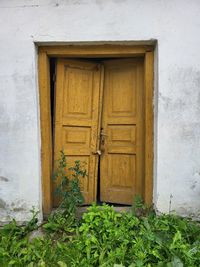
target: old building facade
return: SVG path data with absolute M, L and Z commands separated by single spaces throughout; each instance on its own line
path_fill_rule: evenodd
M 196 0 L 171 1 L 159 0 L 47 0 L 1 0 L 0 5 L 0 49 L 0 195 L 0 218 L 1 222 L 8 221 L 14 216 L 18 221 L 28 220 L 32 205 L 40 210 L 41 219 L 44 202 L 44 192 L 49 185 L 42 184 L 44 163 L 41 132 L 42 128 L 41 113 L 41 83 L 39 69 L 39 54 L 43 47 L 57 47 L 62 46 L 65 52 L 52 53 L 56 63 L 60 62 L 60 74 L 65 64 L 77 64 L 77 57 L 82 62 L 86 62 L 85 69 L 89 68 L 97 63 L 104 67 L 105 81 L 105 90 L 109 90 L 110 74 L 117 85 L 116 94 L 120 99 L 123 94 L 130 96 L 120 102 L 116 100 L 112 103 L 113 110 L 128 115 L 137 113 L 131 103 L 130 109 L 124 110 L 134 97 L 127 81 L 127 92 L 120 93 L 119 83 L 128 79 L 130 73 L 130 80 L 135 75 L 139 92 L 147 74 L 144 60 L 141 68 L 142 78 L 131 72 L 123 69 L 117 77 L 109 69 L 111 65 L 130 66 L 141 66 L 137 58 L 144 58 L 147 52 L 153 52 L 152 68 L 153 72 L 153 96 L 150 108 L 153 112 L 152 129 L 153 129 L 152 152 L 153 163 L 152 168 L 152 200 L 157 210 L 161 212 L 167 212 L 174 210 L 184 216 L 200 217 L 200 78 L 200 55 L 199 51 L 200 43 L 200 2 Z M 120 122 L 116 120 L 113 124 L 106 119 L 112 112 L 104 111 L 104 128 L 111 124 L 110 130 L 106 134 L 113 131 L 113 140 L 120 143 L 120 150 L 123 144 L 139 140 L 134 127 L 141 120 L 131 123 L 123 114 L 124 121 Z M 126 156 L 122 161 L 124 178 L 131 176 L 135 170 L 147 173 L 149 169 L 142 166 L 130 156 Z M 67 62 L 68 55 L 65 49 L 79 46 L 79 52 L 74 53 L 75 59 L 70 56 L 73 63 Z M 86 49 L 96 46 L 100 47 L 111 47 L 114 49 L 97 54 Z M 124 145 L 120 153 L 125 154 L 143 153 L 138 148 L 137 152 L 131 152 L 134 146 Z M 115 202 L 118 193 L 112 191 L 113 197 L 109 199 L 109 194 L 102 198 L 106 201 Z M 90 124 L 75 125 L 67 122 L 68 127 L 89 127 Z M 83 139 L 90 143 L 87 130 L 83 130 Z M 113 57 L 115 47 L 122 47 L 122 54 L 118 51 Z M 146 98 L 138 96 L 136 107 Z M 131 47 L 134 55 L 125 52 L 127 47 Z M 119 203 L 126 197 L 126 191 L 123 191 Z M 80 97 L 89 100 L 89 95 L 83 96 L 80 90 Z M 111 162 L 121 162 L 120 158 L 115 157 Z M 70 95 L 72 112 L 74 95 Z M 86 112 L 80 108 L 81 120 Z M 108 108 L 110 96 L 103 105 Z M 125 171 L 127 167 L 129 161 L 130 173 Z M 112 177 L 116 176 L 115 170 L 110 172 Z M 123 62 L 131 57 L 132 63 Z M 109 169 L 111 165 L 105 162 L 104 166 Z M 76 135 L 72 132 L 73 139 L 76 143 Z M 118 153 L 115 146 L 111 153 Z M 97 84 L 100 78 L 95 75 Z M 143 184 L 144 190 L 150 190 Z M 118 128 L 123 124 L 127 127 Z M 118 140 L 120 133 L 123 138 Z M 114 58 L 119 61 L 113 63 Z M 83 104 L 89 106 L 87 101 Z M 69 108 L 66 114 L 71 112 Z M 79 65 L 79 69 L 84 67 Z

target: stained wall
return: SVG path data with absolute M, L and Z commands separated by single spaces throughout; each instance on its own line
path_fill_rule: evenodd
M 56 43 L 79 42 L 142 41 L 157 40 L 155 64 L 155 82 L 154 105 L 155 114 L 154 141 L 154 203 L 156 208 L 163 213 L 173 209 L 183 215 L 189 215 L 200 216 L 200 89 L 200 55 L 199 51 L 200 43 L 200 1 L 196 0 L 143 0 L 10 0 L 0 0 L 0 132 L 0 221 L 9 221 L 13 216 L 20 221 L 27 220 L 30 216 L 30 210 L 32 205 L 41 210 L 41 159 L 40 152 L 41 146 L 38 90 L 37 45 L 44 43 L 51 44 Z

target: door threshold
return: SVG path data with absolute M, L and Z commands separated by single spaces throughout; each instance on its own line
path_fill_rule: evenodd
M 118 204 L 107 204 L 113 207 L 116 212 L 122 212 L 120 213 L 127 212 L 131 211 L 131 206 L 122 205 Z M 77 218 L 81 219 L 80 218 L 84 215 L 83 214 L 87 212 L 87 209 L 92 205 L 86 205 L 84 206 L 78 207 L 76 213 Z M 57 208 L 53 208 L 53 211 L 52 209 L 51 214 L 55 213 L 57 210 Z M 102 206 L 102 203 L 97 203 L 97 205 Z

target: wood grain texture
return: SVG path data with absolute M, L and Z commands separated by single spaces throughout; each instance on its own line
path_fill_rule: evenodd
M 104 61 L 105 67 L 104 98 L 103 106 L 102 129 L 102 134 L 101 146 L 102 154 L 101 159 L 100 178 L 101 188 L 100 193 L 101 197 L 101 201 L 124 204 L 132 204 L 134 195 L 138 194 L 143 195 L 144 177 L 144 110 L 143 63 L 143 59 L 122 59 L 120 60 L 112 60 Z
M 147 204 L 152 204 L 153 192 L 153 154 L 154 156 L 153 149 L 153 128 L 154 122 L 153 117 L 154 119 L 153 106 L 153 96 L 154 88 L 153 84 L 154 80 L 154 56 L 153 52 L 147 52 L 145 56 L 145 134 L 145 186 L 145 190 L 144 199 Z
M 51 122 L 50 89 L 49 64 L 49 60 L 45 52 L 40 51 L 39 54 L 38 66 L 39 68 L 39 89 L 40 109 L 40 113 L 41 135 L 41 153 L 42 171 L 42 198 L 43 214 L 45 215 L 49 214 L 52 208 L 52 188 L 51 184 L 52 166 L 52 139 Z
M 79 160 L 82 162 L 86 162 L 86 168 L 88 176 L 84 177 L 80 182 L 85 201 L 84 204 L 89 204 L 95 201 L 95 189 L 97 173 L 98 156 L 94 154 L 98 147 L 99 120 L 101 88 L 101 67 L 99 64 L 88 61 L 72 60 L 58 59 L 57 64 L 57 74 L 55 110 L 55 125 L 54 158 L 56 161 L 59 157 L 61 149 L 67 157 L 68 166 L 73 166 L 75 160 Z M 54 206 L 58 206 L 58 198 L 54 197 Z M 54 190 L 56 189 L 57 183 L 54 183 Z
M 143 55 L 148 51 L 152 51 L 153 47 L 152 45 L 139 45 L 141 46 L 133 45 L 128 45 L 106 44 L 104 45 L 88 45 L 80 46 L 82 45 L 51 46 L 42 46 L 38 48 L 42 51 L 43 51 L 49 55 L 47 56 L 62 57 L 94 57 L 92 58 L 99 57 L 129 57 L 134 56 L 134 57 Z

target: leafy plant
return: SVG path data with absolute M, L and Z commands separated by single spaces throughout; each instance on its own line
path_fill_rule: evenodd
M 75 232 L 76 226 L 77 228 L 77 223 L 78 223 L 74 213 L 70 214 L 66 214 L 60 211 L 57 211 L 53 213 L 48 217 L 48 222 L 43 225 L 43 229 L 44 229 L 49 233 L 59 235 L 57 234 L 65 235 L 66 239 L 70 239 L 72 233 Z
M 142 216 L 146 216 L 152 214 L 152 215 L 155 214 L 155 211 L 154 211 L 152 206 L 145 204 L 142 197 L 140 195 L 136 195 L 134 198 L 133 204 L 132 206 L 132 210 L 131 208 L 133 215 L 140 217 Z
M 67 168 L 67 162 L 66 157 L 63 151 L 60 152 L 61 155 L 56 168 L 53 174 L 53 180 L 58 182 L 58 185 L 56 189 L 55 194 L 61 199 L 60 204 L 60 208 L 64 209 L 64 212 L 70 214 L 75 212 L 77 206 L 83 204 L 84 200 L 83 196 L 80 189 L 80 182 L 81 178 L 83 178 L 87 175 L 84 162 L 82 163 L 78 160 L 76 160 L 74 166 L 71 166 Z
M 80 189 L 80 179 L 86 176 L 86 171 L 84 167 L 84 164 L 79 161 L 75 161 L 74 166 L 67 167 L 66 156 L 62 150 L 60 153 L 60 158 L 57 162 L 57 167 L 53 174 L 53 178 L 56 183 L 57 180 L 57 185 L 55 193 L 60 199 L 60 204 L 58 209 L 49 216 L 48 221 L 43 227 L 46 231 L 50 233 L 54 233 L 58 234 L 63 232 L 68 234 L 74 232 L 74 229 L 77 225 L 77 221 L 75 215 L 76 207 L 84 203 L 84 199 L 82 193 Z
M 88 208 L 88 212 L 83 215 L 83 220 L 78 230 L 77 235 L 71 244 L 69 253 L 68 255 L 73 255 L 73 258 L 68 257 L 68 262 L 70 262 L 70 266 L 105 266 L 107 267 L 117 265 L 134 267 L 144 266 L 148 267 L 159 266 L 165 266 L 169 267 L 178 266 L 200 266 L 200 230 L 198 226 L 192 222 L 174 215 L 163 215 L 159 217 L 152 213 L 147 216 L 137 217 L 129 213 L 125 213 L 121 214 L 114 211 L 113 207 L 107 205 L 99 206 L 94 205 Z M 195 234 L 195 241 L 191 238 Z M 74 252 L 71 254 L 70 251 Z
M 175 214 L 163 214 L 159 216 L 152 212 L 152 208 L 145 205 L 140 197 L 136 197 L 131 212 L 117 213 L 113 207 L 105 204 L 101 206 L 94 204 L 88 208 L 81 221 L 77 221 L 74 211 L 77 205 L 81 203 L 79 196 L 80 194 L 79 184 L 75 184 L 75 188 L 73 190 L 69 180 L 60 190 L 65 190 L 67 185 L 68 194 L 64 200 L 64 211 L 60 210 L 50 215 L 47 223 L 44 224 L 45 234 L 41 237 L 35 238 L 29 241 L 28 237 L 28 233 L 38 227 L 37 222 L 37 211 L 32 210 L 32 219 L 26 225 L 20 226 L 14 220 L 0 229 L 0 267 L 22 267 L 26 266 L 31 267 L 104 267 L 195 267 L 200 266 L 200 229 L 199 224 L 188 219 L 179 217 Z M 78 179 L 85 173 L 80 167 L 79 163 L 75 163 L 75 167 L 70 167 L 73 175 L 71 179 Z M 60 162 L 61 166 L 57 171 L 57 177 L 70 177 L 66 175 L 66 160 L 63 155 Z
M 198 224 L 187 219 L 178 216 L 174 214 L 156 216 L 155 214 L 151 213 L 144 216 L 136 216 L 131 213 L 118 213 L 109 205 L 98 206 L 93 204 L 83 216 L 82 221 L 78 224 L 74 223 L 73 215 L 59 213 L 53 217 L 50 216 L 48 223 L 43 226 L 47 229 L 47 234 L 41 238 L 36 238 L 29 242 L 25 232 L 35 228 L 35 223 L 28 223 L 24 226 L 20 226 L 14 221 L 0 229 L 0 266 L 4 267 L 13 266 L 17 267 L 22 266 L 34 267 L 39 266 L 44 267 L 48 266 L 55 267 L 59 266 L 64 267 L 68 266 L 73 267 L 158 267 L 195 267 L 200 266 L 200 228 Z M 30 222 L 35 222 L 35 214 Z
M 37 216 L 39 212 L 40 211 L 36 211 L 34 208 L 30 211 L 32 215 L 32 218 L 27 223 L 27 224 L 20 226 L 17 223 L 15 219 L 14 219 L 8 224 L 4 225 L 4 226 L 1 230 L 1 234 L 4 236 L 10 237 L 14 236 L 18 238 L 21 238 L 27 235 L 29 232 L 34 230 L 37 229 L 38 226 L 37 225 L 38 220 Z

